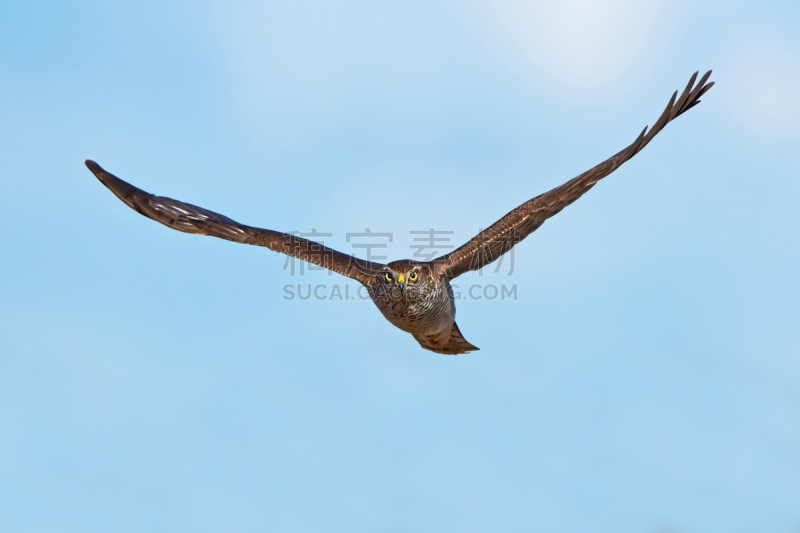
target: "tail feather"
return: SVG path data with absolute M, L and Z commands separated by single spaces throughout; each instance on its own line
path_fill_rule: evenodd
M 479 350 L 479 348 L 473 345 L 466 340 L 461 333 L 457 325 L 454 322 L 449 332 L 447 331 L 434 335 L 414 335 L 414 338 L 418 341 L 422 348 L 438 353 L 453 355 L 462 354 Z

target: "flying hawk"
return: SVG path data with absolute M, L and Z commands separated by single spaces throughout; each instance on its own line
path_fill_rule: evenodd
M 361 260 L 294 235 L 240 224 L 222 215 L 188 203 L 147 193 L 107 172 L 93 161 L 87 160 L 86 165 L 96 177 L 122 201 L 141 214 L 173 229 L 187 233 L 213 236 L 239 243 L 262 246 L 320 266 L 356 280 L 365 286 L 372 300 L 386 319 L 401 330 L 411 333 L 424 349 L 445 354 L 460 354 L 479 349 L 464 338 L 455 322 L 455 303 L 450 281 L 466 272 L 479 269 L 493 262 L 538 228 L 548 219 L 579 198 L 601 180 L 642 150 L 669 122 L 699 103 L 701 98 L 715 83 L 707 83 L 710 70 L 695 84 L 698 72 L 693 75 L 682 94 L 674 93 L 666 108 L 650 130 L 645 128 L 631 144 L 610 158 L 566 183 L 528 201 L 513 210 L 458 249 L 430 261 L 399 260 L 385 264 Z

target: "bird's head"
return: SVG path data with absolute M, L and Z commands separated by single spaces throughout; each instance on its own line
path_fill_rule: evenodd
M 377 275 L 376 284 L 379 289 L 395 298 L 413 299 L 417 294 L 426 293 L 433 280 L 433 272 L 428 264 L 407 260 L 391 262 Z

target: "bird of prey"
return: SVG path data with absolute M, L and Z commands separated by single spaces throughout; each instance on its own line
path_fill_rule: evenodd
M 385 264 L 361 260 L 294 235 L 240 224 L 222 215 L 191 204 L 147 193 L 107 172 L 93 161 L 87 160 L 86 165 L 93 174 L 122 201 L 141 214 L 173 229 L 187 233 L 213 236 L 239 243 L 262 246 L 323 267 L 358 281 L 365 286 L 370 297 L 387 320 L 399 329 L 412 334 L 424 349 L 443 354 L 462 354 L 479 349 L 464 338 L 455 322 L 455 303 L 450 281 L 469 271 L 477 270 L 493 262 L 538 228 L 548 219 L 579 198 L 601 180 L 642 150 L 669 122 L 700 102 L 699 98 L 715 84 L 706 82 L 711 74 L 709 70 L 696 85 L 697 71 L 691 78 L 683 93 L 675 92 L 661 115 L 650 129 L 646 127 L 630 145 L 600 164 L 559 186 L 522 204 L 454 251 L 430 261 L 399 260 Z

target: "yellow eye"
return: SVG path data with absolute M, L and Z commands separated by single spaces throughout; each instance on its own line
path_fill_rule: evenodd
M 385 279 L 387 282 L 391 282 L 393 278 L 391 273 L 390 272 L 386 272 L 385 275 Z
M 415 271 L 409 275 L 409 279 L 412 283 L 413 282 L 417 281 L 418 277 L 418 273 Z

